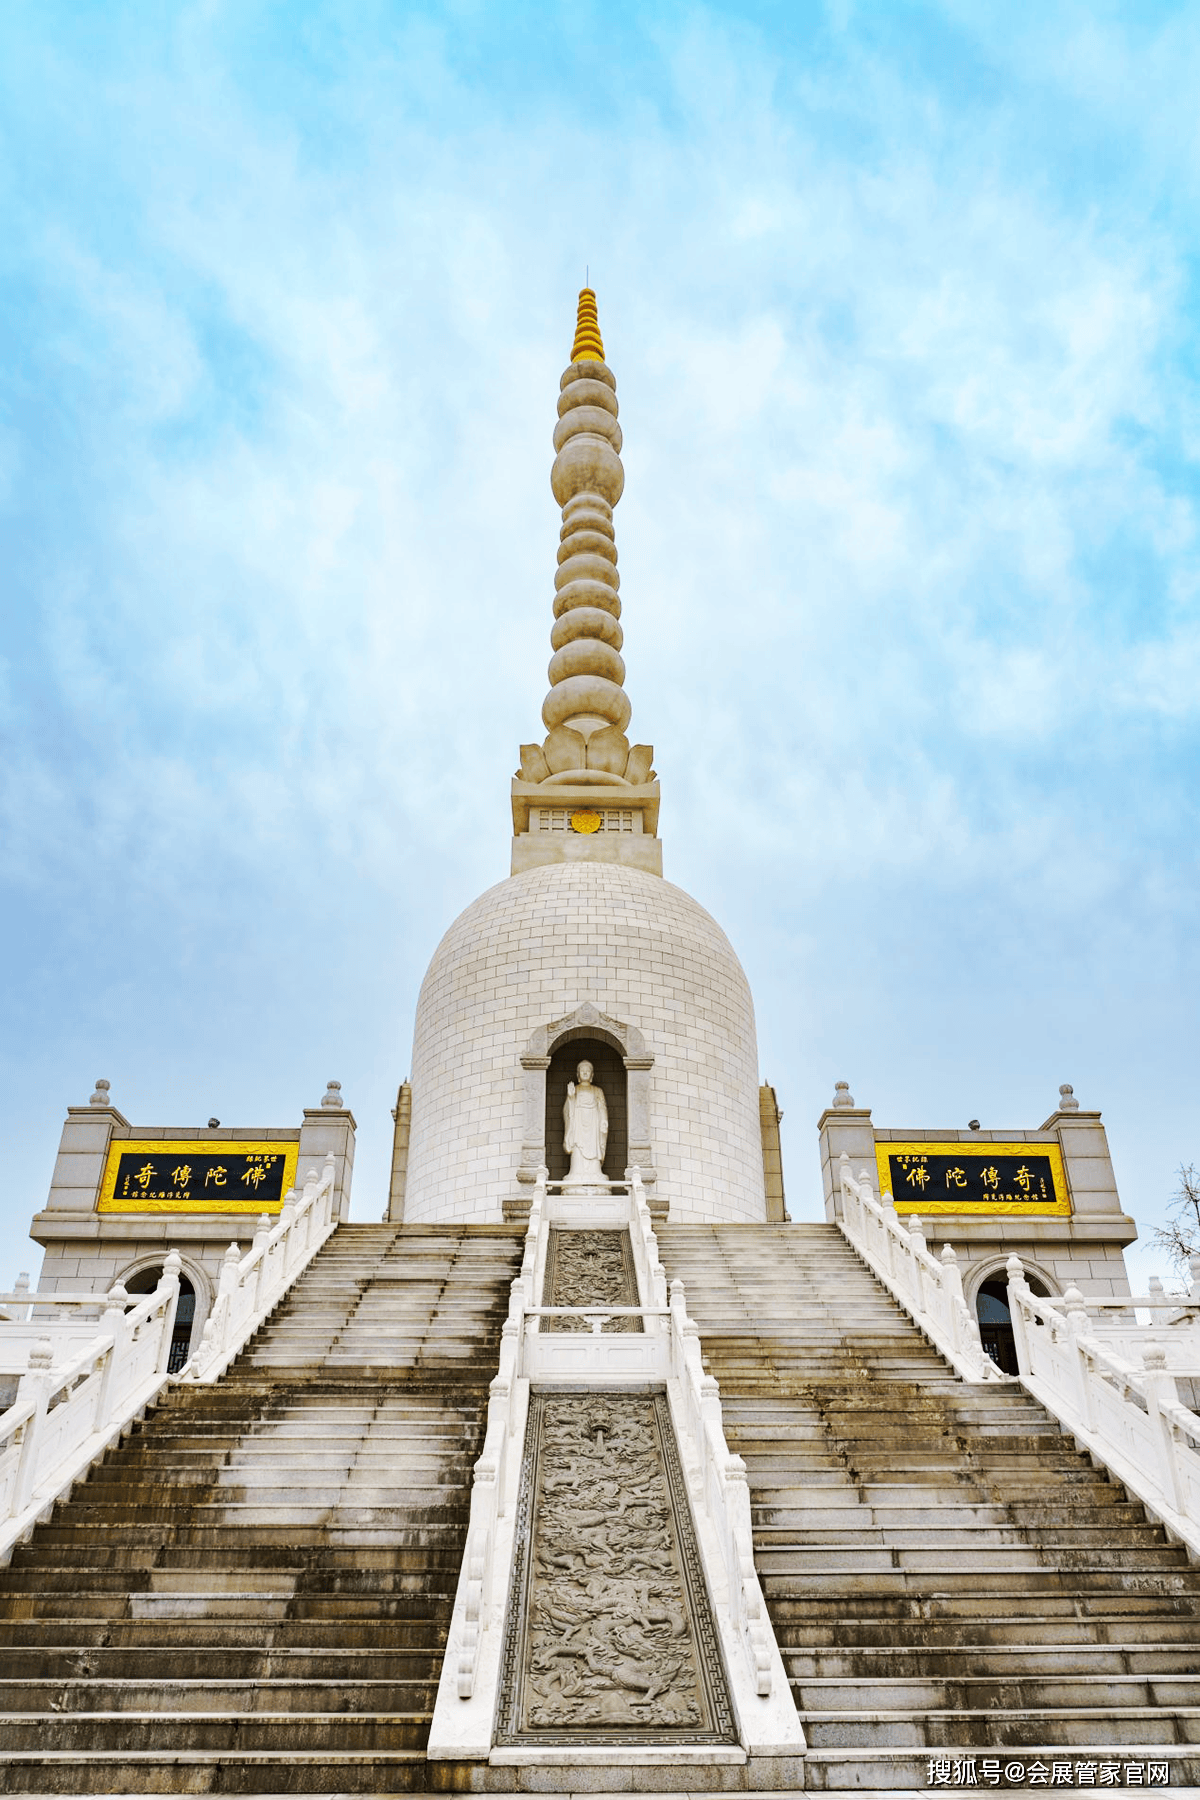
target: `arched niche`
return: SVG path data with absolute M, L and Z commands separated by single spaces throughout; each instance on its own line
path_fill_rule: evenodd
M 568 1083 L 575 1080 L 580 1062 L 592 1063 L 594 1084 L 604 1092 L 608 1122 L 608 1132 L 603 1167 L 605 1179 L 623 1181 L 628 1164 L 627 1072 L 619 1049 L 608 1039 L 583 1030 L 562 1037 L 552 1051 L 545 1077 L 546 1096 L 544 1138 L 550 1181 L 563 1181 L 568 1171 L 570 1159 L 563 1146 L 564 1112 Z
M 1008 1278 L 1004 1263 L 984 1271 L 975 1288 L 973 1305 L 979 1325 L 983 1349 L 1006 1374 L 1015 1375 L 1019 1373 L 1008 1293 Z M 1043 1277 L 1026 1266 L 1025 1277 L 1033 1296 L 1040 1298 L 1050 1298 L 1053 1292 Z
M 199 1343 L 199 1332 L 209 1309 L 208 1285 L 201 1271 L 190 1265 L 185 1265 L 180 1271 L 180 1282 L 168 1362 L 168 1373 L 175 1373 L 186 1364 L 194 1343 Z M 164 1271 L 162 1259 L 142 1260 L 118 1280 L 133 1300 L 138 1300 L 155 1291 Z
M 566 1084 L 579 1060 L 592 1060 L 600 1070 L 610 1114 L 610 1131 L 604 1166 L 608 1179 L 621 1180 L 628 1166 L 638 1166 L 648 1187 L 654 1182 L 653 1154 L 650 1139 L 650 1073 L 654 1062 L 640 1030 L 602 1013 L 589 1002 L 567 1016 L 550 1022 L 533 1033 L 521 1057 L 524 1098 L 523 1144 L 517 1180 L 532 1185 L 542 1164 L 550 1168 L 552 1180 L 560 1163 L 565 1174 L 566 1162 L 561 1146 L 561 1120 Z M 621 1098 L 615 1074 L 618 1065 L 624 1074 L 624 1145 L 614 1130 L 614 1098 Z M 587 1045 L 598 1048 L 596 1057 L 585 1054 Z M 611 1070 L 609 1080 L 603 1078 L 605 1065 Z M 608 1092 L 611 1079 L 616 1093 Z

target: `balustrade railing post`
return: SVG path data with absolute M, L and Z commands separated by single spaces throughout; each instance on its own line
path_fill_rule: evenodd
M 225 1354 L 229 1343 L 233 1298 L 239 1279 L 239 1255 L 238 1244 L 232 1240 L 224 1254 L 219 1277 L 217 1294 L 210 1320 L 213 1326 L 212 1345 L 214 1355 L 219 1358 Z
M 125 1314 L 130 1297 L 123 1285 L 117 1284 L 108 1292 L 105 1309 L 100 1319 L 100 1333 L 111 1337 L 111 1342 L 97 1386 L 96 1401 L 93 1416 L 93 1428 L 98 1431 L 103 1429 L 113 1405 L 113 1393 L 117 1370 L 123 1360 L 118 1349 L 126 1335 Z
M 177 1309 L 182 1260 L 178 1251 L 171 1249 L 164 1261 L 163 1272 L 155 1290 L 155 1299 L 161 1301 L 163 1308 L 160 1319 L 160 1337 L 155 1367 L 160 1376 L 167 1375 L 175 1316 Z
M 889 1276 L 895 1279 L 897 1258 L 903 1258 L 907 1240 L 903 1235 L 903 1228 L 898 1217 L 893 1196 L 890 1191 L 881 1196 L 880 1204 L 882 1215 L 880 1230 L 885 1246 L 883 1259 Z
M 115 1339 L 112 1357 L 112 1387 L 118 1392 L 125 1386 L 126 1370 L 135 1353 L 136 1331 L 132 1316 L 141 1302 L 141 1296 L 130 1296 L 130 1302 Z
M 912 1214 L 907 1229 L 908 1259 L 914 1301 L 917 1309 L 922 1315 L 928 1312 L 924 1258 L 926 1251 L 926 1241 L 923 1222 L 918 1214 Z
M 1089 1352 L 1090 1322 L 1081 1291 L 1073 1285 L 1064 1292 L 1063 1299 L 1072 1351 L 1072 1358 L 1080 1418 L 1086 1430 L 1094 1430 L 1096 1426 L 1096 1414 L 1093 1369 Z
M 1027 1316 L 1022 1303 L 1029 1291 L 1024 1275 L 1023 1265 L 1019 1257 L 1013 1254 L 1006 1260 L 1006 1273 L 1010 1300 L 1009 1304 L 1010 1318 L 1013 1330 L 1019 1373 L 1022 1379 L 1028 1379 L 1032 1370 L 1032 1346 L 1030 1342 Z
M 44 1338 L 35 1341 L 29 1353 L 27 1369 L 18 1386 L 17 1402 L 32 1402 L 35 1409 L 23 1428 L 13 1493 L 12 1513 L 17 1516 L 29 1505 L 36 1491 L 38 1459 L 53 1378 L 53 1347 L 50 1339 Z
M 939 1257 L 941 1287 L 944 1298 L 951 1338 L 956 1350 L 971 1348 L 967 1327 L 967 1314 L 961 1276 L 956 1253 L 948 1242 L 943 1248 Z
M 258 1219 L 251 1247 L 251 1254 L 258 1257 L 255 1282 L 254 1308 L 256 1312 L 264 1310 L 266 1300 L 269 1275 L 269 1256 L 266 1248 L 272 1229 L 269 1213 L 263 1212 Z
M 1151 1343 L 1145 1347 L 1143 1386 L 1148 1412 L 1155 1429 L 1155 1438 L 1161 1472 L 1159 1485 L 1177 1512 L 1187 1515 L 1187 1496 L 1179 1465 L 1177 1435 L 1168 1410 L 1179 1405 L 1175 1377 L 1167 1367 L 1165 1350 L 1161 1344 Z
M 273 1285 L 280 1289 L 287 1286 L 293 1264 L 296 1241 L 295 1223 L 300 1206 L 310 1194 L 310 1184 L 315 1180 L 315 1171 L 309 1171 L 305 1178 L 303 1188 L 299 1196 L 293 1189 L 284 1203 L 280 1217 L 280 1233 L 276 1244 L 278 1260 L 276 1281 Z

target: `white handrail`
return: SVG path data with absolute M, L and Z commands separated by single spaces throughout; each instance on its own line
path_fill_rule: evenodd
M 1125 1310 L 1149 1309 L 1157 1313 L 1180 1314 L 1194 1314 L 1200 1311 L 1200 1295 L 1193 1291 L 1187 1294 L 1168 1292 L 1162 1289 L 1143 1295 L 1113 1296 L 1087 1296 L 1085 1302 L 1088 1309 Z
M 168 1253 L 157 1289 L 127 1312 L 129 1297 L 122 1286 L 112 1288 L 96 1334 L 81 1353 L 73 1339 L 68 1342 L 69 1360 L 55 1368 L 53 1340 L 44 1336 L 34 1344 L 13 1405 L 0 1415 L 0 1561 L 7 1562 L 13 1548 L 165 1385 L 182 1263 L 177 1252 Z
M 847 1240 L 963 1379 L 973 1383 L 1000 1381 L 1007 1379 L 982 1349 L 978 1322 L 966 1307 L 956 1253 L 948 1243 L 937 1260 L 928 1252 L 921 1219 L 913 1214 L 906 1229 L 897 1216 L 891 1194 L 876 1201 L 866 1170 L 861 1168 L 857 1180 L 851 1174 L 848 1154 L 841 1154 L 837 1173 L 844 1204 L 838 1223 Z
M 743 1458 L 730 1451 L 724 1432 L 719 1386 L 715 1378 L 704 1371 L 698 1329 L 687 1313 L 683 1281 L 671 1281 L 671 1323 L 673 1371 L 680 1379 L 691 1439 L 700 1448 L 704 1505 L 715 1527 L 721 1547 L 734 1622 L 755 1693 L 764 1698 L 772 1694 L 778 1654 L 767 1618 L 765 1601 L 753 1562 L 753 1531 L 747 1472 Z
M 783 1672 L 753 1559 L 753 1530 L 746 1466 L 742 1458 L 730 1451 L 725 1435 L 718 1382 L 704 1370 L 698 1328 L 686 1311 L 684 1283 L 677 1279 L 670 1283 L 669 1310 L 672 1373 L 679 1381 L 691 1440 L 700 1452 L 704 1503 L 721 1545 L 734 1621 L 756 1695 L 770 1697 L 776 1676 Z M 640 1169 L 630 1170 L 633 1219 L 631 1236 L 636 1264 L 649 1272 L 649 1286 L 658 1306 L 666 1296 L 666 1281 Z
M 0 1294 L 0 1305 L 20 1304 L 27 1309 L 32 1306 L 47 1309 L 58 1307 L 87 1307 L 103 1310 L 107 1295 L 93 1291 L 77 1293 L 51 1290 L 43 1293 L 26 1290 L 7 1294 Z
M 32 1343 L 14 1404 L 0 1415 L 0 1563 L 8 1561 L 13 1548 L 173 1380 L 215 1382 L 337 1226 L 332 1213 L 336 1164 L 331 1153 L 321 1174 L 310 1170 L 300 1199 L 290 1190 L 274 1230 L 264 1213 L 248 1256 L 239 1260 L 236 1243 L 226 1253 L 217 1297 L 197 1353 L 176 1377 L 167 1373 L 182 1262 L 177 1251 L 169 1251 L 157 1289 L 127 1311 L 131 1296 L 118 1284 L 105 1296 L 22 1295 L 22 1304 L 103 1304 L 105 1311 L 81 1350 L 79 1325 L 55 1329 L 55 1321 L 14 1321 L 10 1330 L 24 1337 L 39 1323 L 45 1332 Z M 65 1359 L 55 1366 L 56 1346 Z
M 511 1283 L 508 1315 L 502 1329 L 498 1370 L 490 1385 L 484 1444 L 474 1467 L 467 1540 L 455 1610 L 462 1615 L 456 1670 L 456 1689 L 459 1699 L 470 1699 L 475 1689 L 485 1624 L 492 1609 L 497 1525 L 508 1514 L 512 1497 L 509 1489 L 514 1460 L 511 1443 L 525 1409 L 519 1405 L 521 1357 L 526 1316 L 533 1302 L 548 1171 L 544 1167 L 538 1171 L 524 1243 L 521 1270 Z
M 1096 1337 L 1080 1291 L 1069 1288 L 1060 1306 L 1031 1292 L 1019 1257 L 1011 1256 L 1007 1262 L 1009 1306 L 1022 1382 L 1028 1390 L 1148 1508 L 1193 1550 L 1200 1551 L 1200 1418 L 1179 1401 L 1164 1347 L 1143 1331 L 1139 1364 L 1117 1354 L 1110 1340 Z
M 716 1607 L 746 1748 L 773 1746 L 776 1753 L 801 1753 L 805 1742 L 754 1566 L 750 1503 L 745 1466 L 725 1442 L 717 1382 L 703 1371 L 697 1326 L 687 1317 L 681 1283 L 672 1283 L 670 1297 L 639 1169 L 627 1171 L 630 1236 L 641 1304 L 628 1307 L 599 1303 L 574 1307 L 544 1307 L 537 1303 L 544 1280 L 550 1226 L 561 1219 L 558 1199 L 548 1202 L 547 1170 L 541 1168 L 535 1184 L 519 1273 L 511 1285 L 508 1316 L 502 1331 L 499 1371 L 491 1384 L 483 1449 L 474 1470 L 467 1540 L 429 1741 L 430 1759 L 486 1756 L 491 1746 L 506 1606 L 514 1561 L 516 1510 L 531 1379 L 528 1366 L 536 1349 L 539 1386 L 578 1380 L 578 1363 L 567 1362 L 557 1371 L 541 1355 L 540 1324 L 548 1316 L 573 1316 L 594 1324 L 613 1317 L 641 1316 L 658 1379 L 667 1381 L 705 1563 L 714 1592 L 724 1583 L 726 1597 Z M 592 1332 L 555 1340 L 577 1355 L 636 1348 L 633 1338 Z M 645 1376 L 635 1357 L 631 1368 L 596 1364 L 603 1386 L 640 1385 Z M 737 1666 L 734 1635 L 741 1647 L 745 1665 Z M 602 1230 L 616 1222 L 606 1211 Z

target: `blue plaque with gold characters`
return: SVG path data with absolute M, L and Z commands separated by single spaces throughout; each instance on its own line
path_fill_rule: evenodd
M 876 1154 L 881 1193 L 891 1192 L 898 1213 L 1002 1215 L 1070 1215 L 1071 1207 L 1061 1150 L 1057 1144 L 999 1143 L 901 1143 L 876 1141 Z
M 110 1146 L 98 1202 L 99 1212 L 209 1213 L 278 1213 L 288 1190 L 295 1184 L 298 1142 L 238 1142 L 236 1146 L 202 1141 L 117 1139 Z

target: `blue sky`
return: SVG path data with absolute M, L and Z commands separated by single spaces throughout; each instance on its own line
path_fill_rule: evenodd
M 355 1216 L 382 1214 L 395 1085 L 407 1073 L 415 992 L 451 917 L 508 869 L 508 782 L 519 742 L 539 734 L 558 521 L 548 484 L 556 396 L 585 265 L 590 266 L 625 429 L 626 494 L 617 516 L 634 729 L 656 745 L 667 873 L 716 913 L 745 962 L 758 1002 L 761 1067 L 785 1106 L 785 1180 L 797 1217 L 817 1209 L 816 1119 L 841 1077 L 883 1126 L 1038 1125 L 1066 1079 L 1107 1121 L 1126 1208 L 1152 1225 L 1182 1163 L 1200 1159 L 1196 900 L 1200 639 L 1198 299 L 1200 6 L 1134 4 L 443 5 L 11 2 L 0 16 L 0 515 L 5 603 L 0 675 L 4 1092 L 9 1104 L 1 1281 L 28 1264 L 27 1218 L 44 1200 L 63 1114 L 102 1074 L 136 1123 L 288 1124 L 338 1076 L 360 1122 Z

